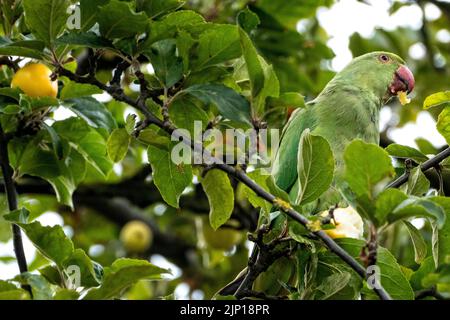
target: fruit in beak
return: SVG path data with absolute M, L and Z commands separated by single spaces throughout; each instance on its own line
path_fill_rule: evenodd
M 389 87 L 390 91 L 393 95 L 395 95 L 400 91 L 404 91 L 408 93 L 409 93 L 413 90 L 415 83 L 414 77 L 412 73 L 409 68 L 403 65 L 401 65 L 396 71 L 394 74 L 394 78 Z
M 392 95 L 397 95 L 401 104 L 404 105 L 410 102 L 410 100 L 407 96 L 413 89 L 415 84 L 415 80 L 413 75 L 409 68 L 404 65 L 401 65 L 394 74 L 394 78 L 389 86 L 389 90 Z

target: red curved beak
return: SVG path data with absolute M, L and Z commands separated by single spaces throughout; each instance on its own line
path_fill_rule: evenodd
M 401 91 L 405 91 L 405 92 L 409 93 L 414 89 L 415 81 L 414 77 L 412 73 L 408 67 L 404 65 L 401 65 L 396 71 L 394 74 L 394 78 L 389 87 L 390 92 L 395 95 L 396 94 Z

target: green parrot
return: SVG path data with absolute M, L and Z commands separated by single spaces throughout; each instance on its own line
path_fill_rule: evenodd
M 385 52 L 373 52 L 355 58 L 329 82 L 317 98 L 307 103 L 305 108 L 297 109 L 293 114 L 283 130 L 281 141 L 273 166 L 272 173 L 276 183 L 280 188 L 289 193 L 292 199 L 296 198 L 298 192 L 297 165 L 297 154 L 300 137 L 305 129 L 309 129 L 312 134 L 324 137 L 329 143 L 335 158 L 335 177 L 339 177 L 343 171 L 343 154 L 346 147 L 353 140 L 360 139 L 366 142 L 379 144 L 379 113 L 382 106 L 400 92 L 410 93 L 414 86 L 415 82 L 412 72 L 405 66 L 405 62 L 397 55 Z M 322 200 L 321 207 L 332 204 Z
M 321 136 L 328 141 L 335 157 L 335 178 L 334 185 L 318 200 L 308 207 L 309 213 L 316 213 L 338 203 L 342 198 L 342 191 L 338 182 L 338 177 L 343 173 L 343 154 L 346 147 L 353 140 L 360 139 L 366 142 L 379 144 L 379 114 L 381 107 L 387 103 L 391 98 L 399 94 L 404 95 L 412 91 L 415 83 L 414 77 L 402 58 L 392 53 L 386 52 L 371 52 L 354 59 L 328 83 L 320 94 L 313 100 L 307 103 L 305 108 L 297 109 L 291 116 L 283 131 L 279 148 L 272 169 L 272 174 L 277 185 L 289 194 L 291 199 L 295 200 L 299 190 L 297 171 L 297 157 L 299 141 L 304 130 L 309 129 L 312 134 Z M 246 273 L 245 269 L 234 281 L 220 291 L 220 295 L 233 294 L 239 286 Z

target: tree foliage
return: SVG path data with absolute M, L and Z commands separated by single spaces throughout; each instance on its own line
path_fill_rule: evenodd
M 17 208 L 12 208 L 6 191 L 0 197 L 0 242 L 11 241 L 11 225 L 17 225 L 38 250 L 33 260 L 28 262 L 28 271 L 0 282 L 1 299 L 171 299 L 178 284 L 189 283 L 191 295 L 200 291 L 204 298 L 218 297 L 217 292 L 247 266 L 248 254 L 245 234 L 262 249 L 261 262 L 269 269 L 263 274 L 255 273 L 248 291 L 238 293 L 236 297 L 269 295 L 295 299 L 366 299 L 378 298 L 351 263 L 355 261 L 361 268 L 371 257 L 363 240 L 339 239 L 336 243 L 348 253 L 348 260 L 336 255 L 311 232 L 333 228 L 332 224 L 308 213 L 308 206 L 325 192 L 333 181 L 334 158 L 326 139 L 304 132 L 300 141 L 297 170 L 302 191 L 291 204 L 288 195 L 277 187 L 263 164 L 220 166 L 172 161 L 174 152 L 191 159 L 196 143 L 207 150 L 204 159 L 244 154 L 240 147 L 219 151 L 215 146 L 231 145 L 236 137 L 227 135 L 226 129 L 249 129 L 282 128 L 292 112 L 316 96 L 335 73 L 329 67 L 334 54 L 325 42 L 329 39 L 315 16 L 319 6 L 332 6 L 332 0 L 286 1 L 279 0 L 239 1 L 62 0 L 5 0 L 0 2 L 0 148 L 4 186 L 8 187 L 8 168 L 19 196 Z M 448 150 L 431 144 L 426 136 L 416 141 L 417 148 L 397 144 L 387 138 L 391 125 L 382 134 L 381 147 L 356 140 L 346 148 L 344 180 L 349 189 L 349 200 L 364 219 L 368 241 L 373 227 L 378 231 L 377 265 L 381 270 L 381 285 L 393 299 L 412 299 L 424 290 L 433 289 L 436 297 L 449 297 L 450 185 Z M 379 29 L 368 39 L 355 32 L 348 43 L 353 56 L 376 50 L 388 50 L 406 58 L 418 80 L 412 105 L 400 109 L 395 101 L 387 106 L 398 120 L 394 128 L 415 120 L 420 110 L 427 109 L 437 121 L 437 131 L 450 143 L 450 98 L 448 82 L 443 81 L 450 71 L 448 43 L 435 39 L 436 33 L 449 30 L 450 4 L 439 1 L 420 1 L 418 6 L 435 5 L 442 14 L 437 20 L 424 20 L 420 31 L 404 27 L 391 31 Z M 57 98 L 31 96 L 9 86 L 15 70 L 29 60 L 41 62 L 51 67 L 60 89 Z M 150 250 L 139 254 L 128 253 L 119 239 L 120 228 L 131 220 L 140 220 L 149 225 L 155 237 Z M 227 234 L 231 250 L 213 248 L 201 233 L 207 220 L 216 232 L 215 237 Z M 200 124 L 200 136 L 209 129 L 217 129 L 225 134 L 220 142 L 210 136 L 205 142 L 196 135 L 195 120 Z M 191 137 L 193 145 L 181 147 L 171 134 L 177 128 Z M 51 210 L 62 218 L 63 226 L 45 226 L 43 216 Z M 424 44 L 426 55 L 417 59 L 409 57 L 409 48 L 418 42 Z M 182 271 L 174 278 L 156 257 L 164 257 Z M 309 222 L 301 224 L 283 214 L 293 210 Z M 276 145 L 258 143 L 258 149 L 274 153 Z M 392 14 L 403 7 L 418 4 L 392 2 Z M 68 22 L 79 8 L 79 26 L 74 28 Z M 13 262 L 15 257 L 0 257 L 0 265 Z M 406 180 L 392 188 L 387 184 L 394 179 Z M 295 29 L 298 20 L 305 24 L 301 33 Z M 60 118 L 62 109 L 71 117 Z

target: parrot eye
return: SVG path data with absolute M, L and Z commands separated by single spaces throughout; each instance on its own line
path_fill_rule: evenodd
M 379 56 L 379 59 L 380 61 L 385 63 L 390 61 L 390 59 L 387 55 L 383 54 Z

